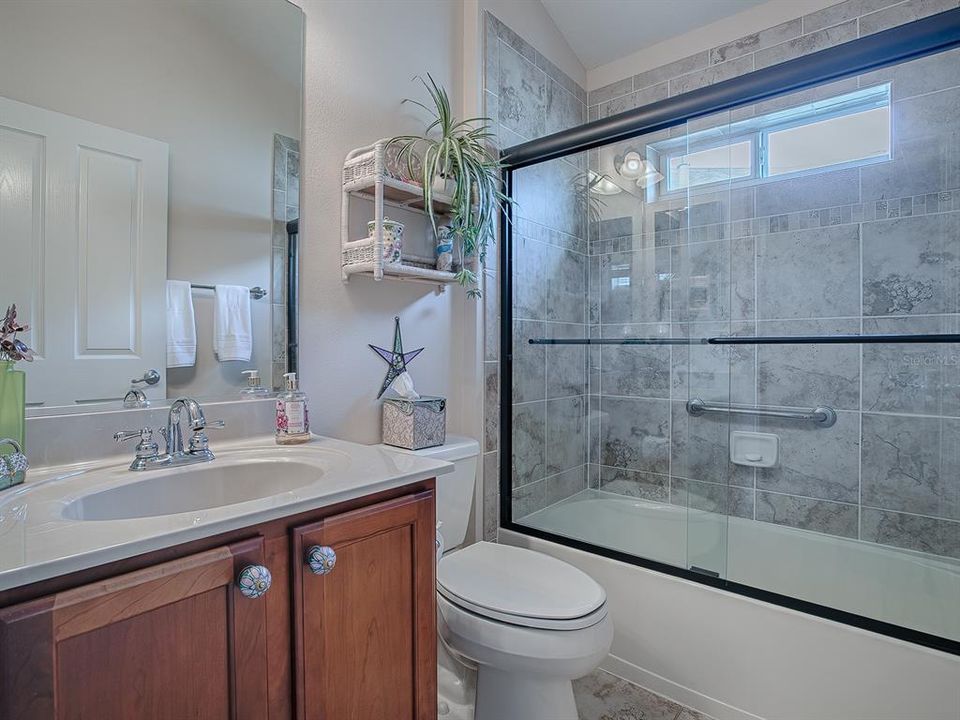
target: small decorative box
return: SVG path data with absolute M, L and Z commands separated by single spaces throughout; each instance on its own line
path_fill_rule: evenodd
M 0 490 L 5 489 L 23 483 L 29 466 L 28 460 L 19 443 L 11 438 L 0 439 L 0 447 L 8 446 L 13 448 L 13 452 L 6 455 L 0 456 Z
M 446 398 L 431 396 L 421 396 L 420 400 L 410 400 L 399 398 L 386 399 L 383 404 L 383 426 L 382 433 L 383 443 L 411 450 L 415 450 L 445 444 L 446 412 Z

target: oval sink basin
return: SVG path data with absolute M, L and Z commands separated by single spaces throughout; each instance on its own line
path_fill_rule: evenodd
M 66 519 L 92 521 L 142 518 L 196 511 L 240 503 L 286 493 L 316 482 L 323 474 L 323 468 L 311 463 L 287 460 L 264 460 L 230 464 L 217 464 L 195 465 L 169 471 L 148 471 L 142 479 L 77 498 L 65 506 L 62 515 Z

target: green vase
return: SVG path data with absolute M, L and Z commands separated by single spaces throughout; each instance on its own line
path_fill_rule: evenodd
M 25 415 L 26 375 L 23 371 L 14 369 L 15 363 L 8 360 L 0 360 L 0 438 L 11 438 L 15 440 L 25 449 Z M 14 451 L 10 446 L 0 447 L 0 454 L 8 454 Z

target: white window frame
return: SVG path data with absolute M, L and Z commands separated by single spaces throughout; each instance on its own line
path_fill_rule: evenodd
M 757 132 L 719 139 L 712 142 L 697 143 L 693 145 L 679 145 L 675 150 L 661 154 L 661 173 L 664 177 L 665 194 L 673 194 L 682 193 L 690 189 L 725 185 L 732 182 L 746 182 L 761 178 L 760 170 L 761 164 L 761 152 L 760 139 Z M 747 141 L 750 145 L 750 174 L 743 176 L 706 183 L 699 183 L 676 188 L 671 188 L 672 165 L 671 161 L 676 158 L 688 156 L 702 151 L 741 144 Z
M 731 186 L 744 186 L 853 167 L 857 167 L 892 160 L 894 154 L 892 113 L 893 109 L 892 91 L 889 82 L 869 88 L 865 88 L 836 96 L 840 99 L 863 93 L 863 98 L 853 99 L 850 105 L 831 112 L 814 109 L 796 118 L 775 121 L 737 132 L 735 126 L 762 123 L 762 117 L 731 124 L 729 136 L 698 141 L 696 136 L 704 131 L 691 133 L 685 137 L 658 142 L 648 146 L 648 155 L 659 159 L 659 170 L 663 178 L 653 189 L 654 199 L 684 196 L 691 191 L 702 191 Z M 769 174 L 769 136 L 780 131 L 856 114 L 885 106 L 891 114 L 889 152 L 885 155 L 856 159 L 787 173 Z M 705 150 L 738 144 L 746 141 L 751 143 L 751 173 L 745 176 L 671 189 L 671 160 Z M 788 110 L 770 115 L 789 114 Z M 878 98 L 882 98 L 884 103 L 878 104 Z

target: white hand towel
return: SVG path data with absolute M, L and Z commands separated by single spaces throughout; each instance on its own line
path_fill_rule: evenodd
M 176 280 L 168 280 L 166 284 L 167 368 L 188 367 L 196 363 L 197 340 L 194 310 L 190 282 Z
M 252 353 L 252 324 L 249 288 L 244 286 L 224 285 L 215 285 L 214 325 L 213 340 L 214 350 L 221 362 L 230 361 L 249 361 Z

